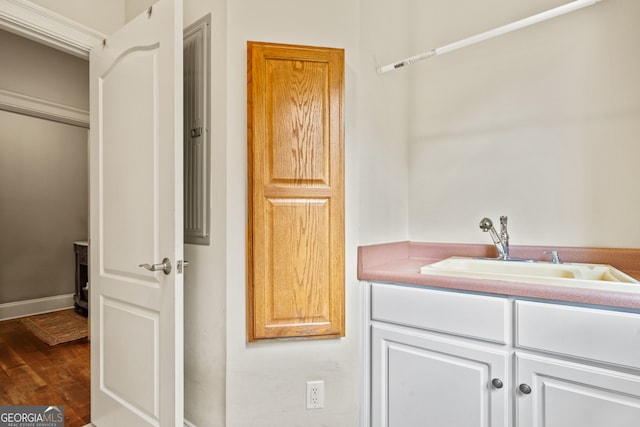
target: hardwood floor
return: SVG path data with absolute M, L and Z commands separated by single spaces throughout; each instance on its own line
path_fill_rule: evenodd
M 41 341 L 23 327 L 17 319 L 0 321 L 0 406 L 27 405 L 41 405 L 64 406 L 65 427 L 82 427 L 90 423 L 90 345 L 87 339 L 51 346 Z

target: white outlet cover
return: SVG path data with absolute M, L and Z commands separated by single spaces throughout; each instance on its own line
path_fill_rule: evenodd
M 324 408 L 324 381 L 320 380 L 315 381 L 306 381 L 306 409 L 319 409 Z

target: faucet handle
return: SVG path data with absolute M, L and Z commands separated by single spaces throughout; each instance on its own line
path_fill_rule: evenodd
M 493 224 L 491 220 L 488 218 L 486 217 L 482 219 L 479 224 L 480 229 L 485 232 L 489 231 L 493 226 Z
M 544 254 L 549 254 L 553 257 L 552 258 L 551 262 L 555 264 L 561 264 L 562 262 L 559 257 L 558 251 L 557 250 L 553 250 L 551 251 L 544 251 Z

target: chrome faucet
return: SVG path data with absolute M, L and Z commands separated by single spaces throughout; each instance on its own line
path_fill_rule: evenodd
M 507 216 L 500 216 L 500 235 L 498 235 L 491 220 L 485 217 L 481 220 L 479 225 L 482 231 L 489 233 L 498 252 L 498 259 L 509 260 L 509 235 L 507 229 Z

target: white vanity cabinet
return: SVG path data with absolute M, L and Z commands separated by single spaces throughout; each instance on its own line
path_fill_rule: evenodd
M 579 306 L 393 284 L 363 283 L 364 309 L 366 318 L 364 401 L 362 418 L 364 427 L 574 427 L 636 427 L 640 425 L 640 313 L 619 311 Z
M 372 284 L 370 288 L 370 312 L 368 324 L 370 328 L 370 387 L 370 427 L 422 427 L 426 426 L 505 427 L 509 425 L 509 383 L 510 361 L 505 345 L 508 338 L 509 302 L 504 298 L 455 293 L 401 286 Z
M 515 359 L 517 427 L 562 427 L 569 426 L 592 427 L 637 427 L 640 423 L 640 314 L 528 301 L 516 301 Z

